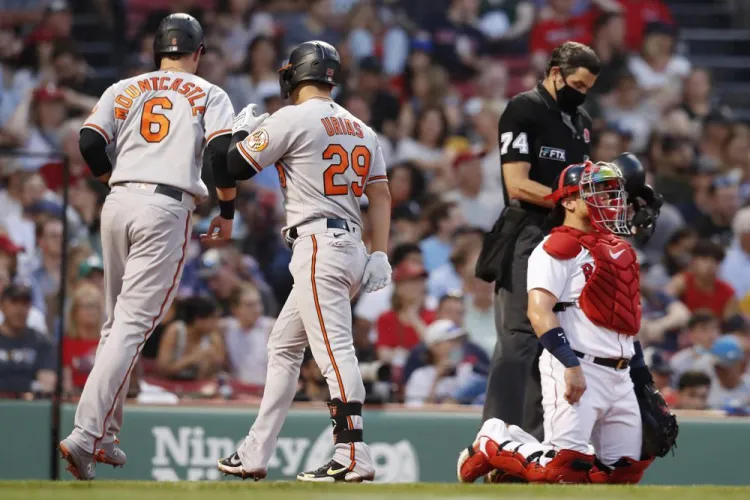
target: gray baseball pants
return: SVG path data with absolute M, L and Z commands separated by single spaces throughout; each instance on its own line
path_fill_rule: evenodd
M 124 402 L 131 373 L 148 338 L 170 307 L 181 276 L 191 229 L 191 214 L 195 207 L 194 197 L 186 193 L 177 194 L 181 201 L 156 192 L 156 185 L 144 183 L 129 183 L 114 186 L 105 201 L 101 216 L 101 229 L 105 282 L 106 321 L 103 328 L 94 366 L 87 380 L 76 411 L 75 427 L 69 439 L 85 450 L 94 453 L 101 444 L 114 440 L 122 425 Z

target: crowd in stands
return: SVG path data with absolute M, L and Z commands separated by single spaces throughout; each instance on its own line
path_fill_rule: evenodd
M 750 128 L 732 117 L 712 88 L 712 76 L 679 51 L 679 32 L 663 0 L 190 0 L 125 2 L 127 53 L 113 55 L 121 78 L 153 70 L 151 47 L 158 21 L 171 11 L 188 11 L 204 24 L 207 50 L 198 73 L 226 90 L 237 110 L 251 101 L 270 113 L 287 104 L 280 99 L 277 72 L 292 46 L 308 39 L 322 39 L 338 47 L 345 71 L 334 98 L 378 132 L 386 159 L 393 203 L 390 257 L 394 282 L 381 291 L 356 297 L 352 305 L 354 339 L 370 402 L 481 404 L 495 341 L 494 286 L 473 276 L 482 238 L 504 208 L 497 134 L 498 120 L 510 96 L 532 88 L 543 75 L 551 48 L 568 39 L 590 44 L 602 60 L 602 72 L 585 105 L 594 120 L 592 161 L 609 161 L 623 151 L 636 152 L 648 169 L 648 179 L 666 199 L 654 236 L 638 246 L 642 275 L 643 328 L 640 335 L 658 385 L 676 408 L 725 410 L 739 415 L 750 411 Z M 74 397 L 81 389 L 92 366 L 103 318 L 103 281 L 98 215 L 108 190 L 91 177 L 77 149 L 77 131 L 109 81 L 104 81 L 78 50 L 71 6 L 63 0 L 0 3 L 0 105 L 0 312 L 0 394 L 49 392 L 54 385 L 55 344 L 62 343 L 64 394 Z M 270 168 L 239 186 L 233 245 L 204 249 L 198 239 L 217 210 L 211 200 L 198 208 L 178 298 L 143 349 L 143 357 L 131 381 L 131 395 L 158 386 L 182 396 L 234 398 L 261 392 L 265 377 L 266 339 L 292 284 L 287 267 L 291 253 L 279 234 L 284 218 L 276 170 Z M 326 383 L 308 351 L 303 364 L 297 401 L 325 400 Z M 105 27 L 113 24 L 112 1 L 90 1 Z M 69 208 L 62 206 L 63 178 L 59 154 L 67 157 L 70 173 Z M 65 283 L 60 276 L 64 245 L 67 261 Z M 63 216 L 67 221 L 67 241 L 63 241 Z M 59 304 L 61 289 L 66 291 L 67 303 Z

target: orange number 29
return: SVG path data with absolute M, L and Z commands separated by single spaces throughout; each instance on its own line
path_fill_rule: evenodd
M 150 143 L 159 143 L 168 135 L 170 127 L 170 121 L 165 115 L 154 111 L 155 106 L 160 106 L 162 110 L 167 110 L 172 109 L 173 105 L 171 101 L 166 97 L 154 97 L 144 103 L 141 122 L 140 133 L 145 140 Z
M 324 172 L 324 194 L 328 196 L 347 195 L 349 187 L 347 183 L 336 184 L 335 179 L 335 175 L 344 174 L 350 165 L 354 172 L 359 178 L 359 182 L 355 181 L 351 183 L 351 189 L 355 196 L 361 197 L 364 191 L 366 181 L 371 165 L 371 154 L 368 148 L 362 145 L 355 146 L 349 155 L 341 144 L 330 144 L 324 151 L 322 156 L 324 160 L 334 160 L 337 156 L 337 162 L 330 165 Z

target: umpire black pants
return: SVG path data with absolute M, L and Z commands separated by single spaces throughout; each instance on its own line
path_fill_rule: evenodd
M 543 418 L 541 388 L 538 361 L 542 349 L 527 317 L 528 298 L 526 289 L 528 260 L 534 248 L 542 241 L 544 234 L 543 229 L 535 225 L 529 225 L 520 230 L 509 267 L 505 270 L 495 300 L 496 327 L 498 338 L 490 369 L 486 398 L 483 413 L 483 420 L 498 418 L 509 424 L 518 425 L 541 441 L 543 437 Z

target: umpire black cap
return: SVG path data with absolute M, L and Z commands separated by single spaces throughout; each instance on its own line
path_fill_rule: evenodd
M 154 56 L 154 61 L 157 68 L 160 66 L 161 56 L 171 54 L 186 54 L 193 53 L 200 50 L 201 54 L 205 53 L 203 29 L 198 21 L 193 17 L 184 13 L 178 13 L 167 16 L 163 19 L 158 28 L 155 36 L 153 48 Z
M 279 79 L 282 97 L 286 100 L 297 85 L 305 81 L 315 81 L 329 84 L 333 86 L 337 85 L 337 79 L 341 69 L 340 57 L 336 49 L 331 45 L 322 41 L 309 41 L 299 45 L 291 52 L 288 64 L 279 70 Z

